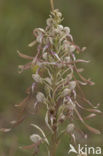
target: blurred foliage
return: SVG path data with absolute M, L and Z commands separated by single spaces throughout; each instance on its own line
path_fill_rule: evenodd
M 17 49 L 22 52 L 31 54 L 36 51 L 27 47 L 27 46 L 34 38 L 32 32 L 35 27 L 44 27 L 47 18 L 50 11 L 50 7 L 49 0 L 4 0 L 0 0 L 0 123 L 0 127 L 10 120 L 12 117 L 12 111 L 7 111 L 12 109 L 12 105 L 18 102 L 25 97 L 25 89 L 30 86 L 32 82 L 31 71 L 25 72 L 21 75 L 18 74 L 17 69 L 17 65 L 26 63 L 25 61 L 18 57 L 17 52 L 16 54 Z M 92 87 L 84 88 L 86 94 L 92 102 L 96 104 L 98 101 L 102 104 L 103 100 L 103 68 L 103 21 L 103 1 L 91 0 L 55 0 L 55 7 L 61 10 L 65 19 L 63 23 L 71 28 L 71 32 L 74 37 L 74 40 L 78 45 L 87 47 L 87 51 L 81 56 L 92 61 L 89 65 L 84 66 L 86 70 L 85 75 L 87 78 L 89 75 L 96 84 L 96 85 Z M 30 132 L 34 132 L 29 127 L 28 121 L 21 126 L 14 130 L 9 134 L 0 134 L 0 156 L 14 156 L 18 155 L 22 156 L 31 155 L 31 153 L 27 152 L 17 149 L 18 145 L 29 144 L 29 136 Z M 90 133 L 89 136 L 91 135 L 89 142 L 92 143 L 94 142 L 99 145 L 102 143 L 103 145 L 102 137 L 96 136 L 92 136 Z M 60 149 L 58 152 L 59 156 L 64 155 L 68 149 L 68 146 L 64 138 L 64 144 L 61 146 L 60 144 Z M 90 122 L 93 126 L 98 127 L 102 130 L 102 126 L 100 122 L 101 115 L 95 121 L 91 120 Z M 42 122 L 41 117 L 38 118 L 40 124 Z M 43 150 L 42 155 L 46 155 L 45 150 Z M 103 106 L 101 105 L 101 110 L 103 110 Z

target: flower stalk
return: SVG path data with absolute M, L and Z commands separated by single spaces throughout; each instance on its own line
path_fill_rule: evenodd
M 50 156 L 56 156 L 57 144 L 58 146 L 57 141 L 56 137 L 57 139 L 56 134 L 56 133 L 54 133 L 51 138 L 51 142 L 49 152 L 50 150 Z
M 53 12 L 54 9 L 54 0 L 50 0 L 51 8 Z

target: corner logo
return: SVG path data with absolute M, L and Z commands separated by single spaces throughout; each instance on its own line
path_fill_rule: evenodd
M 79 154 L 92 155 L 90 154 L 95 155 L 96 154 L 97 155 L 101 155 L 102 154 L 102 150 L 101 147 L 89 147 L 86 145 L 85 144 L 82 148 L 80 144 L 79 143 L 76 151 L 75 147 L 71 144 L 70 145 L 70 149 L 68 153 L 68 154 L 72 153 Z
M 70 149 L 68 153 L 69 155 L 72 151 L 72 153 L 78 153 L 74 147 L 74 146 L 70 144 Z

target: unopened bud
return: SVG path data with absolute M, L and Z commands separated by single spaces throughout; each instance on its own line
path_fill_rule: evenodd
M 71 62 L 70 61 L 70 57 L 65 57 L 66 64 L 67 63 Z
M 67 75 L 67 79 L 71 80 L 73 76 L 73 74 L 71 73 Z
M 47 60 L 47 52 L 43 53 L 43 57 L 42 55 L 43 59 Z
M 37 42 L 42 43 L 43 36 L 41 32 L 37 37 L 37 39 L 36 37 Z
M 64 30 L 63 29 L 63 26 L 62 25 L 58 25 L 59 32 L 60 31 Z
M 63 96 L 66 96 L 71 93 L 71 90 L 67 88 L 63 90 Z
M 64 32 L 65 30 L 66 34 L 70 34 L 70 28 L 68 27 L 64 27 Z
M 58 17 L 62 18 L 60 17 L 62 17 L 62 13 L 60 12 L 57 13 Z
M 68 125 L 66 129 L 66 131 L 68 134 L 73 133 L 75 126 L 75 125 L 71 123 L 71 124 Z
M 52 22 L 52 19 L 50 18 L 48 19 L 47 20 L 47 25 L 50 26 L 51 26 Z
M 45 30 L 42 28 L 38 28 L 38 32 L 39 31 L 43 33 L 45 33 Z
M 58 11 L 60 10 L 57 9 L 55 10 L 54 11 L 54 16 L 56 14 L 57 17 L 61 18 L 62 17 L 62 13 Z
M 63 114 L 61 114 L 59 120 L 61 122 L 63 122 L 65 119 L 65 115 Z
M 51 85 L 52 85 L 52 81 L 51 80 L 48 76 L 46 79 L 45 77 L 46 82 L 47 82 Z
M 38 102 L 42 103 L 45 99 L 45 97 L 43 93 L 42 92 L 38 92 L 36 96 L 37 102 Z
M 32 74 L 32 78 L 36 81 L 34 82 L 41 83 L 42 81 L 42 79 L 39 74 Z
M 33 134 L 30 136 L 30 140 L 34 143 L 36 144 L 40 142 L 41 142 L 42 138 L 38 135 L 37 134 Z
M 74 52 L 76 48 L 74 45 L 71 45 L 70 48 L 70 52 Z
M 69 87 L 71 90 L 75 89 L 76 85 L 76 81 L 72 81 L 70 82 L 69 83 Z
M 68 109 L 73 111 L 74 110 L 76 105 L 73 103 L 68 102 L 67 105 L 67 107 Z

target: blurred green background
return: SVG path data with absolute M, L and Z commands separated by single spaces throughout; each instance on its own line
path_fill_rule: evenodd
M 25 96 L 25 89 L 32 84 L 31 72 L 25 72 L 21 75 L 18 74 L 17 66 L 20 64 L 24 64 L 25 62 L 23 59 L 19 58 L 16 51 L 19 50 L 27 54 L 31 54 L 32 50 L 26 46 L 34 39 L 32 32 L 34 28 L 39 27 L 45 27 L 46 21 L 50 11 L 50 7 L 49 0 L 0 0 L 0 126 L 6 126 L 11 119 L 12 119 L 14 114 L 12 112 L 13 105 L 21 101 Z M 71 34 L 73 35 L 75 43 L 81 47 L 86 46 L 87 48 L 86 52 L 84 53 L 83 58 L 91 60 L 91 64 L 83 66 L 86 68 L 85 75 L 87 77 L 91 77 L 93 81 L 95 81 L 96 85 L 92 87 L 85 87 L 84 89 L 88 98 L 94 103 L 101 103 L 100 109 L 103 110 L 103 74 L 103 0 L 55 0 L 55 8 L 59 8 L 63 14 L 64 20 L 63 25 L 71 27 Z M 18 148 L 18 146 L 27 145 L 30 143 L 29 139 L 29 135 L 33 132 L 29 125 L 30 119 L 18 127 L 8 134 L 0 134 L 0 156 L 27 156 L 33 154 L 29 151 L 24 151 Z M 99 146 L 101 143 L 103 146 L 103 135 L 99 136 L 93 135 L 89 133 L 89 141 L 92 145 L 93 143 Z M 67 154 L 69 144 L 67 139 L 63 138 L 63 143 L 58 151 L 59 156 L 65 155 L 66 156 Z M 102 130 L 103 132 L 102 119 L 103 116 L 99 116 L 95 119 L 90 121 L 90 124 Z M 39 124 L 44 125 L 41 117 L 37 118 Z M 46 156 L 45 149 L 38 155 Z

